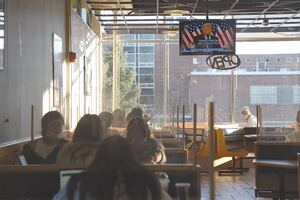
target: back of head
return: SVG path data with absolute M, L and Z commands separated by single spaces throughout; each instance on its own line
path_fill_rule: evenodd
M 131 112 L 133 116 L 134 117 L 138 117 L 142 118 L 143 116 L 143 111 L 140 107 L 136 107 L 132 109 Z
M 41 124 L 42 134 L 46 133 L 47 132 L 47 128 L 50 123 L 56 120 L 57 120 L 62 124 L 60 125 L 64 125 L 64 120 L 62 115 L 57 111 L 50 111 L 48 112 L 43 116 L 41 120 Z
M 149 127 L 147 123 L 144 119 L 139 117 L 134 117 L 136 118 L 131 119 L 129 123 L 128 122 L 127 131 L 127 136 L 126 136 L 128 140 L 132 142 L 140 140 L 145 140 L 151 137 L 151 132 Z
M 103 135 L 103 129 L 102 127 L 100 118 L 96 115 L 86 114 L 80 119 L 76 127 L 72 141 L 75 143 L 83 143 L 81 144 L 90 143 L 99 143 L 102 141 Z
M 123 197 L 127 196 L 127 199 L 148 199 L 149 191 L 153 199 L 160 199 L 160 190 L 159 185 L 153 174 L 150 172 L 136 161 L 132 148 L 129 142 L 120 136 L 115 135 L 105 138 L 100 146 L 93 162 L 85 172 L 77 177 L 71 178 L 71 182 L 68 186 L 68 195 L 71 199 L 77 184 L 80 180 L 80 191 L 84 198 L 87 196 L 97 199 L 114 199 L 114 195 Z
M 105 130 L 106 130 L 111 126 L 113 117 L 112 113 L 108 112 L 103 112 L 99 114 L 99 117 L 101 121 L 102 125 L 102 126 L 104 129 Z
M 114 135 L 108 137 L 104 139 L 99 148 L 95 159 L 93 163 L 91 164 L 90 169 L 92 171 L 96 171 L 100 170 L 107 171 L 123 171 L 126 166 L 131 165 L 137 165 L 137 163 L 133 153 L 132 148 L 129 142 L 125 139 L 122 137 L 118 135 Z
M 126 112 L 123 110 L 119 109 L 115 109 L 112 114 L 113 115 L 112 126 L 115 127 L 125 127 L 125 120 Z

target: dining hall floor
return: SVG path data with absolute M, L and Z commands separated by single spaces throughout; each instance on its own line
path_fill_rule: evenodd
M 258 200 L 267 199 L 271 199 L 269 198 L 255 198 L 254 188 L 255 184 L 255 172 L 254 168 L 250 168 L 249 172 L 246 172 L 241 175 L 226 175 L 218 176 L 218 175 L 217 171 L 215 174 L 216 180 L 215 178 L 216 184 L 215 199 L 218 200 L 247 200 L 260 199 Z M 209 200 L 209 188 L 208 175 L 201 175 L 201 199 L 204 200 Z

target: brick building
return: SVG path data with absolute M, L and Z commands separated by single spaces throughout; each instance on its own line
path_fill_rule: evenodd
M 289 123 L 294 120 L 296 111 L 299 109 L 300 101 L 300 54 L 275 54 L 239 55 L 242 64 L 234 70 L 222 71 L 211 70 L 205 63 L 206 56 L 179 56 L 179 48 L 177 44 L 169 44 L 169 72 L 166 77 L 169 77 L 168 86 L 168 105 L 186 105 L 188 116 L 191 112 L 191 105 L 196 102 L 199 106 L 198 112 L 200 121 L 205 120 L 205 105 L 209 98 L 214 100 L 216 106 L 215 111 L 215 117 L 217 122 L 241 121 L 239 111 L 247 104 L 255 114 L 255 105 L 260 104 L 263 110 L 263 120 L 266 123 Z M 158 45 L 155 49 L 155 103 L 154 108 L 157 113 L 162 113 L 163 101 L 163 81 L 165 76 L 164 71 L 164 48 Z

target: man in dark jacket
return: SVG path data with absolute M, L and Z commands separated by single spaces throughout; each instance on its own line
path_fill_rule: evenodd
M 212 24 L 210 23 L 204 23 L 202 27 L 202 34 L 199 36 L 195 38 L 195 47 L 198 48 L 204 49 L 217 48 L 221 48 L 219 39 L 214 35 L 213 36 L 212 29 Z

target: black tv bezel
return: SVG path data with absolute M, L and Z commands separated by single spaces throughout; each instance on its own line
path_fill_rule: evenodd
M 216 19 L 207 20 L 203 19 L 194 19 L 192 20 L 179 20 L 179 55 L 220 55 L 235 54 L 236 52 L 236 20 L 234 19 L 224 19 L 226 20 Z M 219 23 L 223 21 L 230 21 L 231 24 L 232 22 L 234 29 L 235 27 L 234 34 L 234 47 L 232 52 L 222 52 L 216 51 L 204 52 L 198 51 L 200 52 L 182 52 L 182 43 L 181 39 L 183 27 L 188 23 L 192 23 L 199 22 L 199 21 L 208 22 L 219 22 Z

